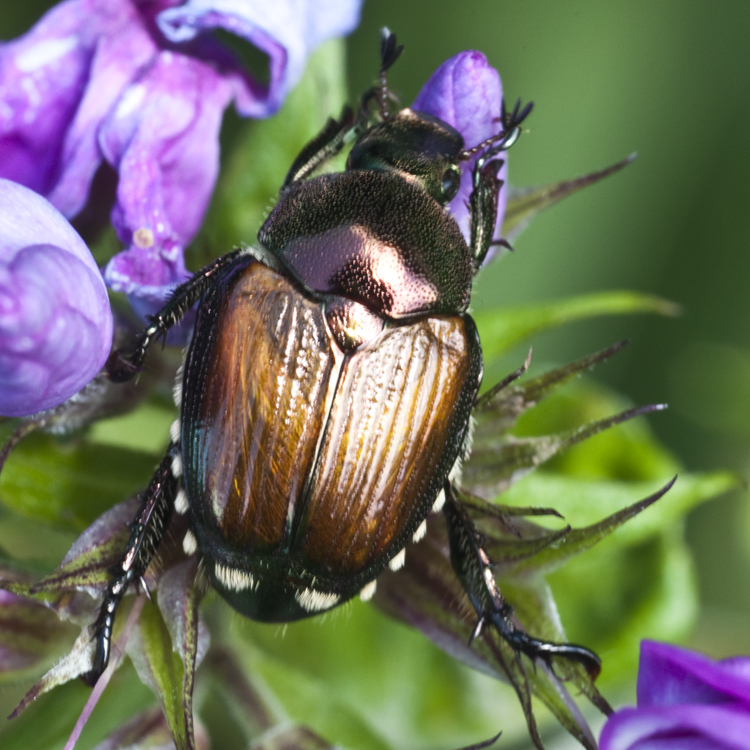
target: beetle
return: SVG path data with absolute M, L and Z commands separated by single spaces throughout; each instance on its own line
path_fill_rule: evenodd
M 467 149 L 461 134 L 441 119 L 407 108 L 391 114 L 385 74 L 403 49 L 386 29 L 382 34 L 380 82 L 363 96 L 356 112 L 347 106 L 338 120 L 331 118 L 291 165 L 275 206 L 258 233 L 258 245 L 233 251 L 211 263 L 175 290 L 169 301 L 152 319 L 130 354 L 115 351 L 106 365 L 113 381 L 126 381 L 141 369 L 149 346 L 199 301 L 193 336 L 174 389 L 180 416 L 171 429 L 171 443 L 142 499 L 126 549 L 109 582 L 93 629 L 96 645 L 93 667 L 84 678 L 92 685 L 107 666 L 115 612 L 130 584 L 140 581 L 174 513 L 188 516 L 189 527 L 182 544 L 186 553 L 198 555 L 210 583 L 237 612 L 263 622 L 287 622 L 324 612 L 358 595 L 367 601 L 374 593 L 379 573 L 404 565 L 406 544 L 423 536 L 429 512 L 442 512 L 448 525 L 452 564 L 478 616 L 474 637 L 489 624 L 517 650 L 533 658 L 567 657 L 582 662 L 593 676 L 599 672 L 599 657 L 579 645 L 544 642 L 518 629 L 493 576 L 482 539 L 452 488 L 470 444 L 470 418 L 482 378 L 482 354 L 476 326 L 467 312 L 473 279 L 492 244 L 497 215 L 499 155 L 513 144 L 532 105 L 503 112 L 498 135 Z M 474 158 L 469 243 L 446 208 L 459 190 L 461 162 Z M 344 172 L 310 176 L 355 136 Z

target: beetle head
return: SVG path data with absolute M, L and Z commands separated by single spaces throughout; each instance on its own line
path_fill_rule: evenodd
M 441 120 L 430 115 L 407 108 L 366 130 L 358 139 L 351 150 L 347 163 L 347 170 L 366 170 L 395 172 L 408 181 L 416 184 L 442 205 L 447 205 L 457 194 L 460 184 L 459 156 L 464 146 L 463 138 L 459 132 Z

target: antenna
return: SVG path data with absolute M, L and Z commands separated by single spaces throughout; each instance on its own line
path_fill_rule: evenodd
M 403 45 L 397 45 L 396 35 L 390 31 L 386 26 L 381 29 L 381 66 L 379 74 L 380 82 L 378 96 L 378 104 L 380 117 L 384 120 L 389 118 L 388 105 L 387 72 L 400 56 L 403 50 Z
M 511 114 L 506 111 L 504 98 L 501 102 L 501 117 L 496 120 L 501 122 L 503 129 L 497 134 L 487 139 L 478 145 L 460 152 L 458 156 L 458 160 L 465 161 L 492 144 L 497 144 L 492 150 L 490 155 L 494 156 L 501 151 L 510 148 L 518 138 L 521 132 L 520 127 L 533 108 L 533 102 L 529 102 L 521 111 L 521 99 L 517 100 Z

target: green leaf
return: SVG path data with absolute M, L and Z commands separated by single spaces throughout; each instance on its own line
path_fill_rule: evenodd
M 397 573 L 387 572 L 380 577 L 375 602 L 387 612 L 417 628 L 448 653 L 485 672 L 488 665 L 512 683 L 525 710 L 533 741 L 540 747 L 528 701 L 528 690 L 545 702 L 561 724 L 586 747 L 596 747 L 554 674 L 545 678 L 543 669 L 523 669 L 527 657 L 512 658 L 512 648 L 492 631 L 470 649 L 466 645 L 474 624 L 462 590 L 451 565 L 442 520 L 430 519 L 426 540 L 410 548 L 406 567 Z M 512 514 L 511 507 L 489 508 L 483 501 L 460 495 L 482 535 L 500 587 L 524 630 L 534 636 L 557 642 L 566 642 L 553 600 L 538 576 L 586 550 L 655 502 L 660 493 L 628 508 L 622 500 L 612 509 L 613 497 L 592 496 L 603 489 L 632 491 L 635 483 L 577 482 L 593 491 L 583 504 L 587 516 L 595 515 L 598 521 L 583 529 L 550 531 Z M 665 531 L 693 505 L 735 485 L 737 479 L 728 474 L 688 477 L 671 502 L 668 495 L 648 511 L 659 517 L 644 522 L 632 521 L 617 533 L 625 539 L 609 540 L 583 558 L 599 552 L 600 569 L 587 567 L 585 582 L 570 576 L 571 564 L 562 569 L 565 585 L 554 589 L 576 600 L 570 607 L 573 614 L 587 605 L 581 591 L 594 600 L 603 580 L 611 598 L 629 590 L 645 592 L 647 587 L 636 585 L 645 575 L 648 581 L 661 580 L 667 567 L 674 573 L 680 555 L 646 558 L 639 567 L 632 564 L 633 551 L 654 539 L 663 540 Z M 664 590 L 650 592 L 640 607 L 603 608 L 618 613 L 599 628 L 605 637 L 591 640 L 590 627 L 578 641 L 590 647 L 623 639 L 623 622 L 631 611 L 642 612 L 636 625 L 653 624 L 663 619 L 669 633 L 684 632 L 694 614 L 695 593 L 688 578 L 681 590 L 685 598 L 684 606 L 673 606 L 671 615 L 663 608 Z M 559 504 L 559 498 L 575 497 L 574 479 L 536 474 L 519 485 L 516 500 L 525 515 L 532 505 Z M 555 673 L 569 681 L 606 713 L 610 708 L 580 664 L 555 657 Z M 570 484 L 544 497 L 528 493 L 520 497 L 520 490 L 541 477 L 553 484 Z M 610 507 L 614 515 L 600 521 Z M 512 499 L 515 488 L 502 496 Z M 485 519 L 480 518 L 483 506 L 486 510 Z
M 4 591 L 0 591 L 0 682 L 4 683 L 23 680 L 38 674 L 40 668 L 44 666 L 74 640 L 78 628 L 60 620 L 54 612 L 41 604 Z
M 621 686 L 624 679 L 631 680 L 636 670 L 640 639 L 647 638 L 679 642 L 688 636 L 694 624 L 699 605 L 697 585 L 690 552 L 682 538 L 682 523 L 676 523 L 661 534 L 639 544 L 614 550 L 609 548 L 609 540 L 571 561 L 548 577 L 563 622 L 571 639 L 585 644 L 595 650 L 603 660 L 603 671 L 600 679 L 605 690 L 614 685 Z
M 195 583 L 197 568 L 197 559 L 193 557 L 167 570 L 159 582 L 158 606 L 171 637 L 174 652 L 179 655 L 183 666 L 183 677 L 181 693 L 183 714 L 185 724 L 184 731 L 190 747 L 194 741 L 193 706 L 193 692 L 195 677 L 195 670 L 202 660 L 208 647 L 209 638 L 208 631 L 204 626 L 200 627 L 198 612 L 199 595 Z
M 74 532 L 57 528 L 27 518 L 0 505 L 0 558 L 18 570 L 23 570 L 36 575 L 44 574 L 59 564 L 76 537 Z M 4 577 L 0 570 L 0 578 Z
M 31 594 L 86 590 L 93 596 L 99 595 L 110 581 L 112 568 L 121 558 L 130 534 L 126 524 L 132 520 L 140 504 L 139 499 L 135 498 L 118 505 L 106 512 L 78 537 L 58 567 L 51 573 L 43 578 L 30 589 Z
M 673 303 L 655 296 L 630 291 L 611 291 L 578 296 L 550 303 L 475 312 L 474 318 L 479 330 L 485 360 L 491 360 L 506 353 L 519 343 L 540 332 L 574 321 L 598 316 L 643 313 L 654 313 L 671 316 L 680 315 L 680 308 Z
M 493 564 L 493 569 L 497 574 L 506 572 L 511 573 L 519 568 L 523 568 L 525 564 L 535 571 L 542 552 L 550 548 L 554 550 L 565 542 L 571 530 L 568 526 L 556 532 L 547 532 L 537 527 L 537 533 L 531 538 L 511 539 L 505 538 L 499 539 L 486 532 L 486 524 L 477 524 L 487 536 L 485 548 Z
M 142 405 L 137 409 L 125 415 L 98 421 L 93 424 L 86 435 L 87 442 L 124 448 L 131 451 L 146 452 L 156 455 L 163 455 L 169 442 L 169 429 L 176 416 L 176 409 L 162 402 L 150 402 Z
M 547 640 L 562 642 L 566 641 L 564 632 L 560 627 L 557 606 L 549 585 L 541 581 L 526 583 L 520 590 L 514 582 L 502 580 L 501 587 L 504 594 L 515 603 L 515 609 L 518 619 L 534 630 L 535 634 Z M 564 682 L 570 682 L 577 688 L 605 715 L 611 714 L 613 710 L 597 689 L 585 668 L 581 663 L 568 659 L 555 659 L 554 664 L 555 673 Z M 562 699 L 564 706 L 576 717 L 577 708 L 566 691 L 562 691 L 557 699 L 552 693 L 544 701 L 555 714 L 559 722 L 564 725 L 569 718 L 555 710 L 549 703 Z M 538 683 L 537 690 L 549 693 L 549 687 L 557 688 L 555 681 Z M 575 727 L 567 728 L 572 735 L 576 732 Z M 576 723 L 581 729 L 581 722 L 577 719 Z
M 46 522 L 77 531 L 83 530 L 106 510 L 146 486 L 153 472 L 157 459 L 153 454 L 102 445 L 93 445 L 80 440 L 65 443 L 49 435 L 35 434 L 26 438 L 10 455 L 0 476 L 0 501 L 24 517 Z
M 58 686 L 73 680 L 90 671 L 92 667 L 95 645 L 88 628 L 84 628 L 76 640 L 71 650 L 40 679 L 32 687 L 24 696 L 8 718 L 15 718 L 30 704 L 40 696 Z
M 81 627 L 90 623 L 94 612 L 92 601 L 88 594 L 66 591 L 36 591 L 34 582 L 29 580 L 17 580 L 13 576 L 4 574 L 0 580 L 0 588 L 23 598 L 42 604 L 55 614 L 62 621 L 75 623 Z
M 522 366 L 478 398 L 472 413 L 477 422 L 472 443 L 482 442 L 485 438 L 493 441 L 497 434 L 504 434 L 511 430 L 520 416 L 528 410 L 538 404 L 561 386 L 607 359 L 622 348 L 626 342 L 619 342 L 606 349 L 522 382 L 517 382 L 526 372 L 531 362 L 531 351 Z
M 26 750 L 32 749 L 62 750 L 84 705 L 92 691 L 79 680 L 74 680 L 42 696 L 26 709 L 22 715 L 9 721 L 0 720 L 0 746 L 5 750 Z M 78 748 L 90 748 L 112 733 L 112 725 L 118 725 L 142 711 L 153 699 L 151 693 L 141 685 L 134 671 L 126 664 L 113 677 L 84 729 Z M 12 706 L 10 702 L 16 689 L 6 688 L 1 697 L 0 716 L 8 715 Z
M 249 661 L 240 663 L 241 671 L 252 679 L 254 685 L 270 706 L 283 705 L 291 720 L 305 724 L 329 741 L 360 750 L 373 747 L 406 748 L 456 748 L 491 737 L 502 728 L 504 741 L 520 741 L 528 737 L 523 715 L 509 687 L 464 666 L 434 646 L 416 630 L 407 627 L 357 599 L 322 618 L 311 618 L 284 626 L 266 625 L 236 618 L 232 630 L 269 658 L 269 673 L 283 668 L 298 676 L 295 699 L 279 689 L 273 680 L 260 680 L 259 671 Z M 313 720 L 314 708 L 322 693 L 331 708 L 346 712 L 351 718 L 348 730 L 327 711 Z M 486 711 L 477 711 L 478 704 L 492 707 Z
M 592 481 L 540 472 L 536 472 L 509 489 L 502 497 L 504 503 L 517 506 L 540 505 L 553 505 L 573 527 L 589 526 L 629 506 L 635 499 L 649 496 L 659 488 L 652 482 Z M 673 488 L 657 503 L 618 530 L 609 543 L 621 546 L 637 544 L 663 531 L 693 508 L 738 486 L 739 478 L 728 471 L 702 474 L 683 473 L 679 475 Z
M 501 565 L 505 575 L 514 576 L 526 573 L 537 575 L 555 570 L 563 565 L 569 559 L 589 549 L 614 531 L 627 521 L 632 519 L 661 498 L 672 487 L 675 480 L 672 481 L 652 495 L 617 512 L 596 523 L 586 527 L 573 529 L 569 527 L 563 533 L 559 532 L 556 538 L 550 543 L 539 549 L 535 555 L 508 559 L 498 557 L 498 565 Z M 502 545 L 495 545 L 494 549 Z
M 626 410 L 612 416 L 591 420 L 599 414 L 622 406 L 621 400 L 604 392 L 597 395 L 592 386 L 574 391 L 572 396 L 558 393 L 559 387 L 606 359 L 623 347 L 625 342 L 621 342 L 602 351 L 519 383 L 518 379 L 525 373 L 530 361 L 530 354 L 524 365 L 479 398 L 473 411 L 474 423 L 471 453 L 462 465 L 461 487 L 466 491 L 487 499 L 494 498 L 532 470 L 568 449 L 613 427 L 650 412 L 665 409 L 665 405 L 652 405 Z M 600 475 L 607 462 L 621 463 L 623 456 L 633 454 L 636 447 L 644 448 L 650 456 L 658 458 L 663 453 L 647 431 L 640 430 L 640 444 L 625 443 L 622 438 L 609 442 L 611 450 L 605 455 L 598 451 L 599 464 L 594 458 L 594 476 Z M 520 418 L 543 402 L 544 406 L 531 412 L 531 418 L 544 430 L 565 428 L 556 433 L 533 437 L 518 437 L 508 434 Z M 547 400 L 552 395 L 552 415 Z M 587 455 L 592 453 L 587 444 Z M 540 410 L 545 418 L 539 418 Z M 588 422 L 581 426 L 578 421 Z
M 250 671 L 243 669 L 236 655 L 227 645 L 211 645 L 205 659 L 203 670 L 211 675 L 211 695 L 219 699 L 238 726 L 248 744 L 260 735 L 272 729 L 277 723 L 276 712 L 267 699 L 268 686 L 257 684 L 257 676 Z
M 266 642 L 247 638 L 250 632 L 256 632 L 256 628 L 250 622 L 243 631 L 242 643 L 235 641 L 233 652 L 243 670 L 252 676 L 253 682 L 264 686 L 263 693 L 274 696 L 274 703 L 296 723 L 304 725 L 334 744 L 361 750 L 392 750 L 390 746 L 372 723 L 364 720 L 357 706 L 341 698 L 338 690 L 330 685 L 328 680 L 319 679 L 303 670 L 292 656 L 286 652 L 282 658 L 264 648 Z M 273 628 L 271 634 L 278 633 L 278 628 Z M 357 665 L 356 672 L 360 671 L 362 665 Z
M 170 728 L 177 750 L 195 750 L 193 734 L 188 734 L 188 725 L 183 705 L 183 691 L 185 680 L 185 672 L 180 656 L 173 651 L 170 633 L 159 610 L 155 604 L 147 603 L 144 607 L 137 626 L 127 643 L 127 652 L 141 680 L 159 698 Z
M 531 188 L 512 189 L 509 196 L 502 228 L 502 236 L 511 240 L 521 232 L 536 215 L 560 201 L 564 198 L 617 172 L 634 161 L 636 155 L 632 154 L 614 165 L 579 178 L 546 185 L 541 187 Z
M 608 430 L 589 439 L 583 444 L 573 446 L 547 463 L 545 471 L 591 480 L 610 479 L 625 481 L 647 481 L 662 482 L 682 470 L 679 460 L 657 441 L 647 419 L 637 419 L 625 422 L 613 430 Z M 627 400 L 589 379 L 572 381 L 565 389 L 558 390 L 521 415 L 513 433 L 520 436 L 560 432 L 576 429 L 579 425 L 606 418 L 614 413 L 630 406 Z
M 79 681 L 75 681 L 61 688 L 42 696 L 21 715 L 6 721 L 4 715 L 0 725 L 0 746 L 5 750 L 27 750 L 31 748 L 52 748 L 62 750 L 90 690 Z
M 10 718 L 15 718 L 40 696 L 54 688 L 69 682 L 91 671 L 96 648 L 96 639 L 92 637 L 90 612 L 86 617 L 86 623 L 69 652 L 46 673 L 24 696 L 11 714 Z M 132 625 L 140 611 L 140 601 L 133 604 L 132 600 L 122 602 L 119 611 L 120 617 L 116 620 L 112 635 L 113 645 L 107 672 L 114 672 L 121 663 L 124 653 L 120 636 L 125 640 L 129 638 Z M 88 705 L 81 718 L 88 717 Z
M 628 410 L 619 414 L 561 433 L 534 438 L 524 438 L 502 437 L 492 440 L 486 429 L 481 442 L 475 438 L 470 458 L 464 463 L 461 482 L 461 486 L 485 499 L 491 499 L 507 489 L 516 481 L 534 469 L 558 454 L 609 428 L 646 413 L 663 409 L 663 405 L 653 405 Z
M 632 499 L 653 489 L 653 483 L 585 481 L 579 479 L 536 473 L 504 494 L 503 499 L 525 506 L 531 502 L 554 502 L 574 526 L 594 520 L 588 527 L 571 531 L 559 541 L 540 550 L 536 557 L 518 561 L 510 572 L 514 578 L 501 578 L 503 591 L 514 584 L 520 571 L 539 573 L 550 566 L 562 566 L 549 576 L 562 621 L 566 623 L 571 639 L 594 649 L 603 658 L 605 679 L 612 684 L 635 670 L 639 638 L 680 639 L 688 633 L 697 612 L 697 592 L 689 553 L 681 537 L 681 518 L 691 508 L 736 486 L 738 478 L 728 473 L 679 476 L 675 485 L 662 499 L 644 510 L 646 501 L 627 508 Z M 645 511 L 621 527 L 616 528 L 638 510 Z M 607 513 L 615 513 L 614 517 L 601 521 L 595 520 Z M 516 606 L 522 606 L 526 599 L 517 599 Z M 604 539 L 615 527 L 617 532 Z

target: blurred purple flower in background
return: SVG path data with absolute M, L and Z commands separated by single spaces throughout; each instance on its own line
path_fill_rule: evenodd
M 502 87 L 499 73 L 488 63 L 482 52 L 466 51 L 458 54 L 448 60 L 439 67 L 424 86 L 413 105 L 413 109 L 425 112 L 441 119 L 459 131 L 464 138 L 466 149 L 475 146 L 499 132 L 502 96 Z M 476 158 L 463 170 L 460 190 L 450 205 L 450 209 L 468 242 L 470 220 L 468 202 L 472 189 L 471 169 Z M 504 184 L 500 191 L 496 227 L 496 237 L 498 239 L 507 201 L 507 188 Z M 507 181 L 507 164 L 497 172 L 500 179 Z M 493 254 L 492 248 L 485 259 L 489 261 Z
M 610 717 L 601 734 L 600 750 L 750 750 L 750 657 L 738 657 L 716 662 L 703 655 L 663 643 L 644 641 L 641 648 L 637 693 L 637 707 L 622 709 Z
M 40 195 L 16 183 L 0 178 L 0 414 L 6 416 L 26 415 L 57 405 L 78 391 L 98 372 L 109 354 L 112 338 L 112 316 L 103 279 L 85 243 L 62 215 Z
M 29 33 L 0 47 L 0 176 L 20 182 L 47 197 L 67 218 L 76 217 L 86 205 L 94 176 L 104 161 L 118 173 L 117 197 L 111 220 L 126 251 L 114 257 L 104 273 L 109 287 L 160 304 L 172 286 L 186 278 L 183 251 L 201 224 L 217 177 L 219 152 L 218 135 L 224 109 L 233 99 L 240 116 L 263 117 L 274 113 L 302 73 L 308 54 L 323 40 L 350 32 L 358 22 L 360 0 L 283 0 L 194 0 L 181 6 L 179 0 L 67 0 L 49 11 Z M 219 27 L 238 35 L 268 54 L 271 79 L 267 87 L 254 79 L 234 55 L 206 32 Z

